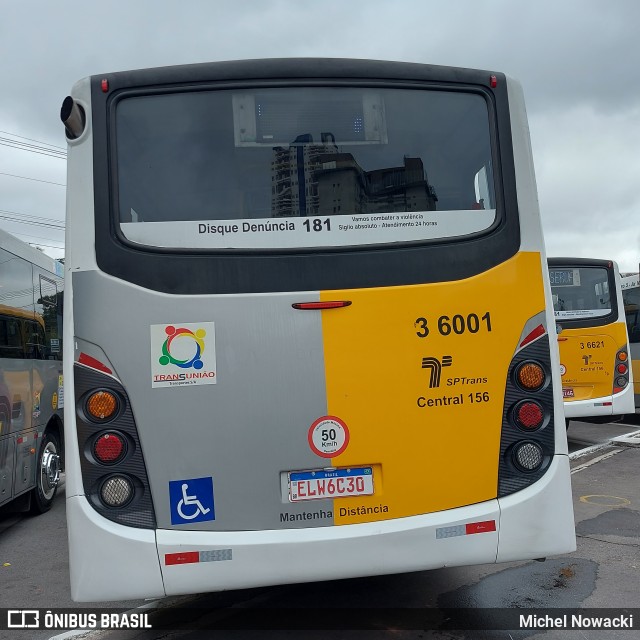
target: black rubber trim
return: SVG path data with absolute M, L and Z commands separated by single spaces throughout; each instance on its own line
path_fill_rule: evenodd
M 91 77 L 92 123 L 94 142 L 94 192 L 97 264 L 101 270 L 115 277 L 155 291 L 177 294 L 221 294 L 363 288 L 405 285 L 465 279 L 505 262 L 519 250 L 520 238 L 509 108 L 505 75 L 494 72 L 402 63 L 356 60 L 292 59 L 226 62 L 125 72 Z M 318 251 L 203 252 L 155 249 L 135 246 L 120 237 L 111 195 L 115 178 L 110 162 L 109 120 L 111 103 L 123 92 L 132 90 L 176 91 L 228 86 L 327 86 L 346 83 L 376 86 L 426 88 L 436 87 L 480 92 L 487 98 L 492 116 L 490 123 L 494 150 L 494 172 L 503 191 L 496 189 L 499 223 L 487 232 L 468 237 L 414 245 L 329 249 Z M 490 88 L 490 75 L 497 76 L 497 88 Z M 102 79 L 107 79 L 109 90 L 103 93 Z
M 93 508 L 104 517 L 120 524 L 138 528 L 156 529 L 156 521 L 146 467 L 135 422 L 127 395 L 124 389 L 115 379 L 82 365 L 75 364 L 74 369 L 75 397 L 79 399 L 76 409 L 76 423 L 83 484 L 86 497 Z M 89 420 L 85 414 L 83 399 L 95 389 L 106 389 L 118 395 L 123 406 L 116 417 L 106 423 L 99 424 Z M 127 477 L 132 483 L 135 490 L 131 499 L 123 508 L 115 508 L 105 505 L 100 498 L 100 489 L 105 481 L 112 475 L 121 475 Z M 117 432 L 125 437 L 127 451 L 118 461 L 108 464 L 99 463 L 93 454 L 93 445 L 100 434 L 110 431 Z
M 498 497 L 502 497 L 523 489 L 531 485 L 541 478 L 548 469 L 555 453 L 554 406 L 553 390 L 551 382 L 552 374 L 550 359 L 549 337 L 545 335 L 516 354 L 510 364 L 506 382 L 505 401 L 503 413 L 498 480 Z M 532 400 L 538 402 L 543 408 L 545 416 L 542 426 L 534 431 L 525 431 L 515 423 L 514 408 L 524 400 Z M 545 384 L 538 391 L 526 391 L 517 384 L 515 377 L 516 370 L 523 361 L 533 361 L 541 364 L 546 374 Z M 512 455 L 515 447 L 522 442 L 534 442 L 541 447 L 543 454 L 543 461 L 540 468 L 532 472 L 524 472 L 515 464 Z

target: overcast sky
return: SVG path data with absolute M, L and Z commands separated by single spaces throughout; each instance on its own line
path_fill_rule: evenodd
M 638 271 L 640 248 L 640 0 L 631 0 L 323 0 L 181 0 L 111 0 L 101 3 L 73 0 L 57 3 L 46 0 L 0 0 L 0 142 L 12 140 L 53 149 L 53 157 L 0 144 L 0 227 L 39 245 L 63 247 L 66 168 L 59 152 L 67 148 L 58 109 L 74 82 L 85 76 L 128 69 L 233 59 L 300 56 L 372 58 L 469 67 L 505 72 L 522 82 L 527 103 L 540 203 L 548 255 L 617 259 L 622 271 Z M 40 224 L 18 224 L 7 218 L 26 219 Z M 58 258 L 64 252 L 47 247 L 45 251 Z

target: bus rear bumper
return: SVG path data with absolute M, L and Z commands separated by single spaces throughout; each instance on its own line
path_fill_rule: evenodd
M 205 532 L 157 530 L 158 550 L 167 596 L 190 593 L 377 575 L 515 560 L 533 559 L 576 550 L 568 456 L 556 455 L 544 477 L 531 487 L 505 498 L 432 514 L 371 523 L 306 529 L 246 532 Z
M 624 390 L 619 393 L 609 396 L 605 396 L 593 399 L 564 402 L 564 409 L 565 417 L 569 419 L 577 419 L 583 417 L 593 417 L 615 415 L 632 414 L 635 410 L 633 386 L 629 384 Z
M 576 550 L 575 523 L 573 509 L 573 500 L 570 479 L 570 463 L 567 455 L 556 455 L 549 469 L 538 482 L 525 489 L 500 499 L 501 516 L 500 521 L 500 541 L 497 562 L 508 562 L 526 559 L 534 559 L 572 552 Z
M 394 520 L 331 527 L 281 530 L 228 532 L 209 532 L 157 530 L 158 550 L 167 596 L 223 589 L 235 589 L 407 572 L 442 567 L 496 562 L 499 511 L 497 500 L 424 516 L 407 517 Z M 464 535 L 466 524 L 492 522 L 487 531 Z
M 66 508 L 69 536 L 69 549 L 71 592 L 72 599 L 77 602 L 95 602 L 156 597 L 163 597 L 165 593 L 158 563 L 155 531 L 122 526 L 105 519 L 93 509 L 85 497 L 76 495 L 67 498 Z
M 575 543 L 568 456 L 557 455 L 542 478 L 529 488 L 504 498 L 437 513 L 378 522 L 330 527 L 284 530 L 220 532 L 136 529 L 110 522 L 97 513 L 82 495 L 67 498 L 67 514 L 70 532 L 82 531 L 82 535 L 69 533 L 72 598 L 79 603 L 150 598 L 273 585 L 417 571 L 446 567 L 531 559 L 573 551 Z

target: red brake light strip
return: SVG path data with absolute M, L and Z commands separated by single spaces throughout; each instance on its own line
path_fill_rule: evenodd
M 546 333 L 544 326 L 540 324 L 530 332 L 524 340 L 520 343 L 520 347 L 523 347 L 532 342 L 540 337 Z
M 318 310 L 340 308 L 350 306 L 353 302 L 346 300 L 330 301 L 309 302 L 293 303 L 292 308 L 300 310 Z
M 78 362 L 92 368 L 97 370 L 111 375 L 113 373 L 112 370 L 107 367 L 98 360 L 86 354 L 81 352 L 78 359 Z

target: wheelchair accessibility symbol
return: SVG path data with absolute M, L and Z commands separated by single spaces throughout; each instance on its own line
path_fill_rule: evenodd
M 211 477 L 170 481 L 169 486 L 171 518 L 171 524 L 183 524 L 206 521 L 215 520 L 213 481 Z

